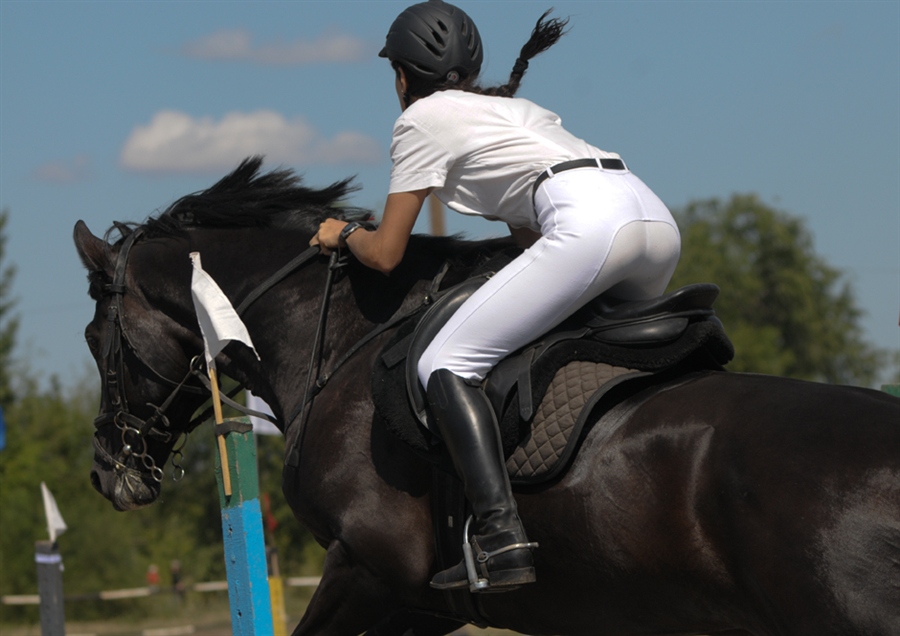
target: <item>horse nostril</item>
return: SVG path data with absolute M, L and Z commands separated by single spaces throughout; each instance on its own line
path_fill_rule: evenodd
M 99 474 L 95 471 L 91 471 L 90 479 L 91 483 L 95 490 L 102 494 L 100 479 Z

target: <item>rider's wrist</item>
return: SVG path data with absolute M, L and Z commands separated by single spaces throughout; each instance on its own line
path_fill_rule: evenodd
M 339 235 L 339 245 L 343 247 L 347 247 L 347 240 L 350 235 L 354 232 L 364 227 L 363 224 L 357 221 L 352 221 L 347 223 L 341 231 Z
M 342 248 L 347 246 L 347 237 L 358 229 L 363 229 L 367 231 L 374 231 L 377 229 L 377 225 L 371 220 L 357 220 L 348 222 L 341 231 L 339 235 L 339 244 Z

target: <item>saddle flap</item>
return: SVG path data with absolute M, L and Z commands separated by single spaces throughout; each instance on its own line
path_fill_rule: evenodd
M 410 342 L 406 358 L 406 381 L 408 397 L 419 422 L 430 429 L 427 419 L 426 397 L 418 377 L 418 362 L 425 350 L 440 330 L 463 303 L 487 280 L 487 276 L 479 276 L 467 280 L 451 288 L 430 307 L 417 326 Z
M 512 483 L 518 485 L 536 484 L 551 478 L 564 469 L 573 455 L 582 430 L 595 406 L 611 389 L 629 380 L 652 374 L 613 365 L 575 360 L 557 369 L 540 402 L 532 424 L 508 458 L 506 464 Z

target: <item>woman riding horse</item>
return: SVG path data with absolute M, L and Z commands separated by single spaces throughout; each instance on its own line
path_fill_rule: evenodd
M 402 112 L 393 129 L 391 182 L 381 224 L 374 230 L 358 222 L 327 219 L 310 242 L 326 252 L 347 247 L 362 264 L 388 274 L 400 263 L 424 199 L 432 192 L 454 211 L 506 222 L 524 252 L 472 294 L 435 338 L 419 362 L 418 376 L 426 390 L 434 426 L 448 448 L 475 515 L 471 543 L 491 590 L 510 589 L 535 580 L 532 553 L 512 495 L 494 414 L 479 384 L 501 359 L 555 326 L 601 293 L 628 301 L 660 296 L 670 279 L 680 254 L 680 236 L 675 222 L 663 202 L 627 168 L 619 155 L 598 149 L 564 130 L 559 117 L 527 100 L 514 97 L 531 58 L 558 42 L 568 21 L 541 17 L 521 51 L 506 85 L 485 89 L 476 84 L 483 59 L 482 42 L 474 22 L 459 7 L 437 0 L 407 7 L 391 25 L 381 55 L 392 62 Z M 435 575 L 430 585 L 440 590 L 467 587 L 469 578 L 464 562 Z

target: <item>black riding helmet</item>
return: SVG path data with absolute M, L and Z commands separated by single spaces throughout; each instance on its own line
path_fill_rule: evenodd
M 410 71 L 424 79 L 439 82 L 448 81 L 453 82 L 479 74 L 483 58 L 483 49 L 481 39 L 475 24 L 466 13 L 454 5 L 438 0 L 430 0 L 409 7 L 396 18 L 388 32 L 385 46 L 378 55 L 404 65 Z

